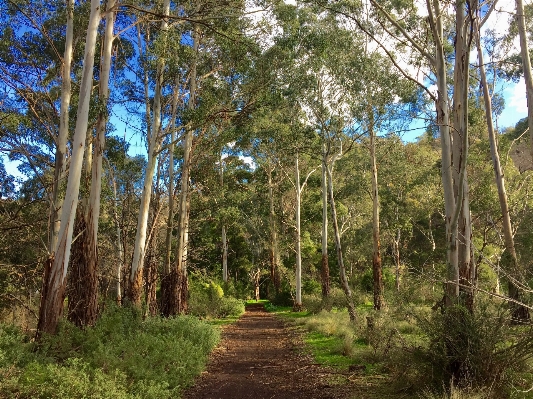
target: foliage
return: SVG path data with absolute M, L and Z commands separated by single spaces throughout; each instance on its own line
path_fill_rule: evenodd
M 221 318 L 231 316 L 239 316 L 244 313 L 244 301 L 231 297 L 224 296 L 224 291 L 220 285 L 212 281 L 208 283 L 203 283 L 199 281 L 193 281 L 190 288 L 189 310 L 190 314 L 204 318 Z
M 428 318 L 419 320 L 420 327 L 427 336 L 429 344 L 427 348 L 419 352 L 419 377 L 425 376 L 429 378 L 426 383 L 431 383 L 438 387 L 444 383 L 463 388 L 480 388 L 489 386 L 501 395 L 506 395 L 505 393 L 520 375 L 525 372 L 531 372 L 529 362 L 532 356 L 533 342 L 528 327 L 517 327 L 509 325 L 509 311 L 494 301 L 479 301 L 473 313 L 460 306 L 452 307 L 441 313 L 435 312 Z M 451 330 L 450 325 L 456 326 Z
M 218 341 L 219 337 L 218 329 L 190 316 L 183 316 L 169 319 L 153 318 L 143 321 L 137 311 L 109 304 L 96 326 L 83 331 L 68 323 L 63 323 L 57 335 L 45 337 L 39 346 L 35 346 L 16 327 L 0 326 L 0 396 L 8 398 L 72 398 L 76 397 L 97 398 L 173 398 L 204 368 L 207 355 Z

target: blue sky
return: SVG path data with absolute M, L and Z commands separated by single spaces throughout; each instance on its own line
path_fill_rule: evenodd
M 496 122 L 500 131 L 507 127 L 513 127 L 521 119 L 527 117 L 527 105 L 524 82 L 522 78 L 518 83 L 503 83 L 499 89 L 504 97 L 506 105 L 504 110 Z M 114 134 L 122 137 L 126 137 L 130 144 L 129 155 L 146 155 L 146 147 L 145 142 L 140 134 L 116 117 L 112 117 L 111 121 L 116 129 Z M 3 157 L 5 166 L 7 172 L 17 177 L 23 177 L 17 169 L 17 163 L 10 163 L 5 155 L 0 155 Z M 424 132 L 422 129 L 404 133 L 402 137 L 404 141 L 413 141 Z

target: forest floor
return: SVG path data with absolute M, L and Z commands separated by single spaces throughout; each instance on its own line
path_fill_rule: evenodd
M 207 369 L 197 379 L 194 385 L 183 393 L 184 399 L 198 399 L 202 398 L 217 399 L 261 399 L 265 398 L 286 399 L 309 399 L 372 398 L 377 397 L 365 380 L 365 388 L 353 382 L 349 372 L 324 367 L 316 363 L 304 348 L 301 331 L 287 325 L 278 317 L 265 311 L 262 304 L 247 305 L 245 314 L 235 323 L 225 326 L 222 335 L 222 341 L 212 354 Z

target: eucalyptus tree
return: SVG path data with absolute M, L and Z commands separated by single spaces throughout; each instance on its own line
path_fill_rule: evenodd
M 156 166 L 157 158 L 161 143 L 161 102 L 163 81 L 164 77 L 165 61 L 164 54 L 160 54 L 157 62 L 156 81 L 154 93 L 153 108 L 153 115 L 151 128 L 147 133 L 148 153 L 148 160 L 140 206 L 134 250 L 130 278 L 130 287 L 129 298 L 135 306 L 141 306 L 141 295 L 143 283 L 142 275 L 146 247 L 146 243 L 148 220 L 154 175 Z M 161 27 L 163 47 L 166 51 L 166 32 L 168 28 L 168 21 L 165 17 L 161 22 Z M 170 0 L 165 0 L 163 6 L 163 16 L 169 15 L 170 11 Z M 147 119 L 149 116 L 149 112 L 147 112 Z
M 61 208 L 67 164 L 69 129 L 73 127 L 69 122 L 72 72 L 75 71 L 74 79 L 79 79 L 80 61 L 83 55 L 83 37 L 88 13 L 88 3 L 76 6 L 69 1 L 67 7 L 59 6 L 60 12 L 50 13 L 38 8 L 37 4 L 27 4 L 5 3 L 2 12 L 6 17 L 1 21 L 0 29 L 4 32 L 0 48 L 0 81 L 6 94 L 2 102 L 2 111 L 8 111 L 11 116 L 11 123 L 2 123 L 2 133 L 1 137 L 3 150 L 10 150 L 10 158 L 21 162 L 20 168 L 27 177 L 35 176 L 46 191 L 50 209 L 49 233 L 46 240 L 48 255 L 54 255 L 59 227 L 59 212 Z M 77 102 L 77 94 L 73 100 Z
M 530 144 L 530 151 L 531 157 L 533 160 L 533 80 L 531 68 L 531 64 L 526 29 L 525 12 L 523 2 L 522 0 L 516 0 L 516 17 L 520 42 L 522 65 L 526 87 L 526 93 L 528 112 L 528 123 L 531 141 Z
M 92 87 L 94 56 L 97 32 L 100 21 L 100 0 L 92 0 L 89 22 L 85 44 L 85 52 L 76 123 L 76 127 L 73 139 L 73 149 L 70 164 L 69 174 L 65 197 L 61 213 L 61 224 L 59 232 L 57 250 L 51 267 L 46 270 L 43 279 L 43 289 L 39 314 L 38 333 L 55 333 L 59 319 L 62 313 L 66 278 L 72 240 L 72 234 L 78 199 L 81 174 L 88 120 L 90 96 Z
M 291 81 L 287 84 L 295 94 L 302 109 L 305 113 L 305 123 L 312 129 L 316 129 L 321 142 L 319 151 L 322 163 L 322 291 L 325 298 L 329 292 L 329 264 L 327 250 L 328 210 L 328 186 L 334 183 L 328 183 L 328 176 L 332 177 L 332 169 L 328 165 L 334 156 L 336 143 L 343 138 L 343 130 L 349 125 L 353 115 L 351 103 L 356 102 L 357 82 L 353 75 L 353 70 L 358 68 L 359 58 L 353 51 L 360 43 L 352 33 L 340 27 L 334 15 L 327 13 L 318 13 L 316 7 L 302 5 L 300 6 L 281 6 L 277 15 L 284 30 L 277 44 L 290 52 L 290 62 L 285 68 L 285 74 L 291 77 Z M 354 308 L 350 291 L 343 267 L 342 259 L 338 258 L 341 269 L 341 282 L 353 311 Z M 340 249 L 340 232 L 334 228 L 336 239 L 337 255 L 343 257 Z M 306 152 L 313 153 L 312 146 Z
M 530 319 L 529 309 L 521 303 L 521 297 L 519 289 L 524 280 L 524 274 L 519 262 L 515 247 L 514 238 L 509 209 L 508 200 L 500 159 L 496 135 L 492 118 L 493 111 L 492 106 L 492 101 L 484 65 L 483 56 L 483 50 L 481 44 L 481 24 L 477 20 L 476 27 L 476 44 L 478 52 L 479 69 L 485 107 L 486 120 L 490 146 L 490 150 L 498 193 L 498 197 L 502 215 L 502 224 L 507 255 L 510 259 L 511 270 L 518 275 L 509 279 L 509 295 L 514 302 L 513 307 L 513 319 L 520 322 Z M 527 61 L 524 61 L 524 70 L 526 78 L 526 84 L 528 88 L 528 100 L 533 100 L 533 86 L 530 94 L 528 80 L 533 84 L 531 80 L 531 74 L 526 42 L 526 54 Z M 528 115 L 530 130 L 533 125 L 533 107 L 530 106 L 531 102 L 528 101 Z M 519 21 L 521 31 L 524 27 L 523 15 L 516 15 Z M 523 14 L 523 8 L 521 0 L 517 0 L 517 11 L 521 5 Z M 521 33 L 521 44 L 522 42 L 522 31 Z
M 472 309 L 473 303 L 473 288 L 475 284 L 475 266 L 472 261 L 470 219 L 466 163 L 468 156 L 468 70 L 469 66 L 468 59 L 473 38 L 471 34 L 477 10 L 477 3 L 458 1 L 453 3 L 455 10 L 454 16 L 437 1 L 427 2 L 424 11 L 429 16 L 422 21 L 418 18 L 417 9 L 414 3 L 402 8 L 389 3 L 382 3 L 371 0 L 371 6 L 379 17 L 375 21 L 383 30 L 371 28 L 368 21 L 362 21 L 360 7 L 351 5 L 340 6 L 323 3 L 325 7 L 332 9 L 351 20 L 372 39 L 387 56 L 404 77 L 419 85 L 436 104 L 436 123 L 440 133 L 442 164 L 441 170 L 445 204 L 447 263 L 447 281 L 444 299 L 447 307 L 459 301 Z M 448 79 L 450 36 L 446 22 L 453 19 L 454 23 L 451 33 L 455 35 L 454 45 L 455 55 L 453 90 L 449 87 Z M 406 67 L 407 63 L 426 68 L 425 81 Z M 426 85 L 427 80 L 434 82 L 437 88 L 437 94 L 433 93 Z M 404 63 L 398 59 L 400 48 L 403 55 L 412 57 Z M 450 106 L 450 97 L 453 92 L 453 102 Z M 427 25 L 421 27 L 420 21 Z M 385 46 L 384 39 L 389 41 Z M 392 29 L 398 33 L 393 35 Z
M 115 0 L 108 0 L 106 5 L 105 32 L 103 39 L 103 49 L 100 59 L 99 88 L 98 100 L 99 104 L 99 110 L 96 123 L 96 133 L 94 138 L 93 153 L 86 156 L 92 156 L 91 180 L 88 201 L 86 206 L 79 215 L 84 218 L 85 233 L 80 236 L 81 250 L 85 253 L 72 265 L 68 293 L 68 319 L 79 326 L 86 326 L 95 324 L 98 314 L 98 280 L 97 276 L 98 258 L 98 229 L 100 213 L 100 200 L 102 188 L 103 166 L 103 154 L 105 145 L 106 127 L 108 120 L 109 81 L 112 57 L 112 49 L 114 38 L 114 19 L 115 13 L 111 11 L 115 4 Z

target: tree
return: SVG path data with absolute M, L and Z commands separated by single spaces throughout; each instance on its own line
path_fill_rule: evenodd
M 65 292 L 65 281 L 72 242 L 72 234 L 78 200 L 83 156 L 85 148 L 85 138 L 87 130 L 90 97 L 92 84 L 95 46 L 97 30 L 100 20 L 100 0 L 91 0 L 91 11 L 85 44 L 85 52 L 76 123 L 76 127 L 73 140 L 73 152 L 71 158 L 66 192 L 61 215 L 61 223 L 54 260 L 47 265 L 43 278 L 43 287 L 41 295 L 41 301 L 37 331 L 38 336 L 43 333 L 54 334 L 63 309 L 63 303 Z
M 98 313 L 98 280 L 97 276 L 98 262 L 98 229 L 100 214 L 100 200 L 102 188 L 103 166 L 103 155 L 105 144 L 106 127 L 108 120 L 109 79 L 112 59 L 112 49 L 114 37 L 114 12 L 107 11 L 106 16 L 106 23 L 103 50 L 100 61 L 99 102 L 100 110 L 98 114 L 96 125 L 96 134 L 94 139 L 93 154 L 88 153 L 87 157 L 92 156 L 91 180 L 89 196 L 87 206 L 79 214 L 84 220 L 85 233 L 78 238 L 84 241 L 80 249 L 83 253 L 72 266 L 68 295 L 69 299 L 68 306 L 68 319 L 79 326 L 93 325 L 96 321 Z M 113 9 L 115 3 L 114 0 L 107 0 L 107 10 Z
M 525 14 L 522 0 L 516 0 L 516 18 L 518 26 L 518 30 L 520 39 L 520 45 L 522 62 L 524 77 L 526 85 L 526 92 L 528 111 L 528 123 L 531 140 L 531 150 L 530 148 L 531 159 L 533 159 L 533 79 L 531 69 L 531 64 L 528 46 L 526 31 Z
M 145 256 L 148 219 L 153 182 L 157 159 L 161 143 L 161 105 L 162 89 L 164 74 L 165 60 L 163 56 L 158 57 L 156 76 L 156 85 L 154 95 L 153 116 L 151 129 L 147 131 L 148 153 L 148 162 L 145 174 L 136 234 L 130 278 L 130 287 L 129 298 L 135 306 L 140 307 L 141 302 L 143 266 Z M 167 19 L 163 19 L 161 23 L 161 30 L 163 37 L 163 41 L 166 43 L 165 35 L 168 28 L 168 24 Z M 170 4 L 169 0 L 165 0 L 163 7 L 163 15 L 169 15 L 170 11 Z M 147 109 L 147 119 L 150 115 Z
M 507 252 L 507 257 L 510 257 L 510 265 L 512 270 L 517 273 L 516 280 L 520 283 L 524 282 L 523 271 L 519 264 L 515 246 L 514 239 L 504 178 L 502 171 L 496 137 L 496 133 L 493 125 L 492 116 L 492 102 L 486 75 L 483 59 L 483 51 L 481 45 L 481 24 L 477 20 L 476 42 L 478 53 L 479 67 L 484 101 L 491 155 L 502 216 L 502 221 L 504 236 L 505 248 Z M 512 277 L 509 281 L 509 295 L 513 302 L 513 310 L 512 319 L 518 322 L 522 322 L 530 319 L 529 309 L 521 303 L 521 297 L 518 285 Z M 517 8 L 519 3 L 522 0 L 517 0 Z

